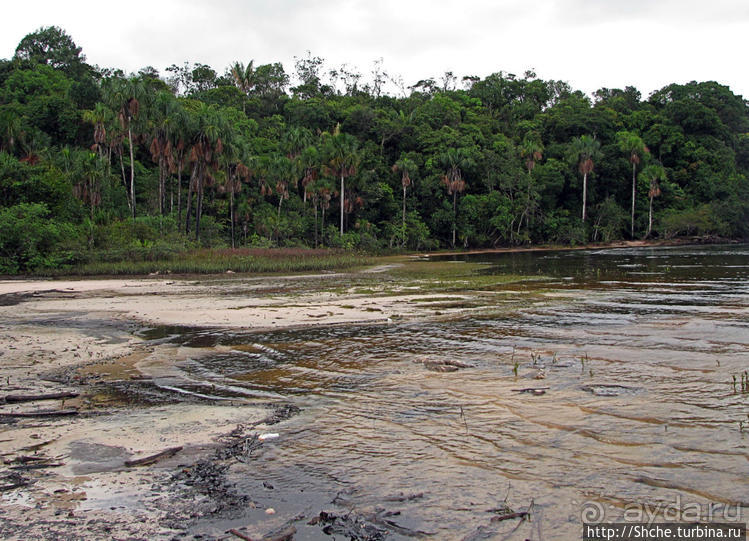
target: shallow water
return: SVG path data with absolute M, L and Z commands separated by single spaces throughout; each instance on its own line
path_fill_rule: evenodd
M 258 334 L 164 329 L 148 337 L 178 344 L 196 351 L 159 385 L 186 393 L 219 397 L 237 396 L 293 402 L 303 411 L 282 426 L 280 438 L 264 446 L 253 465 L 256 475 L 236 478 L 239 487 L 277 509 L 277 522 L 306 510 L 316 513 L 338 495 L 336 506 L 366 512 L 380 508 L 401 512 L 390 520 L 404 528 L 396 538 L 418 530 L 440 539 L 461 539 L 483 526 L 488 538 L 506 539 L 580 539 L 582 518 L 634 518 L 639 511 L 670 519 L 746 518 L 749 511 L 749 393 L 741 393 L 742 372 L 749 369 L 749 246 L 714 246 L 468 256 L 464 259 L 486 263 L 485 272 L 543 275 L 541 279 L 515 284 L 488 299 L 486 309 L 452 321 L 333 327 Z M 511 520 L 490 525 L 491 510 L 506 504 L 515 511 L 524 511 L 533 503 L 531 522 Z M 423 361 L 455 360 L 472 366 L 449 374 L 427 370 Z M 301 539 L 316 538 L 312 528 L 301 527 Z M 517 391 L 528 388 L 548 388 L 543 395 Z M 424 495 L 401 502 L 396 495 Z M 263 490 L 261 480 L 280 488 Z

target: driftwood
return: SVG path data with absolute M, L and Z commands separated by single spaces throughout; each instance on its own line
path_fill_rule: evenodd
M 17 466 L 13 466 L 8 469 L 13 470 L 20 471 L 31 470 L 48 468 L 61 467 L 65 465 L 65 464 L 61 462 L 48 462 L 47 461 L 43 462 L 29 463 Z
M 237 537 L 246 541 L 252 541 L 254 540 L 250 537 L 242 533 L 235 529 L 231 529 L 226 532 Z
M 79 413 L 77 409 L 69 409 L 65 410 L 43 410 L 31 412 L 0 412 L 0 417 L 25 418 L 32 418 L 52 416 L 65 416 L 76 415 Z
M 3 478 L 2 481 L 7 484 L 0 484 L 0 493 L 29 485 L 32 482 L 17 473 L 13 472 Z
M 516 518 L 524 518 L 528 516 L 530 512 L 525 511 L 521 512 L 517 512 L 509 513 L 491 518 L 490 522 L 493 523 Z
M 152 455 L 143 458 L 125 461 L 125 466 L 130 467 L 149 465 L 154 463 L 162 459 L 170 457 L 174 455 L 183 449 L 182 445 L 181 446 L 173 447 Z
M 6 462 L 6 464 L 11 463 L 18 463 L 25 464 L 35 462 L 41 462 L 51 460 L 47 457 L 39 456 L 19 456 L 10 462 Z
M 50 444 L 55 442 L 56 440 L 60 438 L 57 438 L 50 440 L 35 444 L 34 444 L 21 448 L 20 451 L 36 451 Z
M 24 482 L 21 481 L 10 484 L 4 485 L 0 485 L 0 492 L 3 492 L 16 489 L 16 488 L 20 488 L 28 485 L 29 483 L 24 481 Z
M 78 397 L 80 393 L 74 392 L 60 392 L 56 393 L 50 393 L 31 395 L 7 395 L 4 397 L 0 398 L 0 402 L 13 403 L 31 402 L 35 401 L 74 398 Z

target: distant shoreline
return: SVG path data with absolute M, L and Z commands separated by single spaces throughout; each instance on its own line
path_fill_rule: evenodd
M 547 245 L 478 249 L 472 249 L 463 251 L 455 250 L 440 252 L 429 252 L 417 254 L 424 257 L 434 257 L 491 254 L 516 253 L 551 251 L 568 251 L 591 250 L 624 248 L 681 246 L 698 245 L 737 244 L 741 244 L 741 240 L 718 237 L 680 237 L 672 239 L 617 241 L 606 243 L 590 243 L 576 246 L 568 245 Z

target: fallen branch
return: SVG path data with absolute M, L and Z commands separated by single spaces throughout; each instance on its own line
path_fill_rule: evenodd
M 149 465 L 154 463 L 162 459 L 170 457 L 174 455 L 183 449 L 182 445 L 181 446 L 173 447 L 152 455 L 142 458 L 133 460 L 129 460 L 125 461 L 125 466 L 130 467 Z
M 47 457 L 39 456 L 20 456 L 9 462 L 6 462 L 6 464 L 17 463 L 25 464 L 30 463 L 47 461 L 51 460 Z
M 57 438 L 50 440 L 24 447 L 19 450 L 20 451 L 36 451 L 50 444 L 55 442 L 56 440 L 60 438 Z
M 35 401 L 74 398 L 78 397 L 80 393 L 74 392 L 59 392 L 57 393 L 49 393 L 33 395 L 7 395 L 0 399 L 0 402 L 13 403 L 31 402 Z
M 237 537 L 246 541 L 252 541 L 254 540 L 250 537 L 242 533 L 235 529 L 231 529 L 226 532 Z
M 490 521 L 491 523 L 517 518 L 524 518 L 528 516 L 530 512 L 524 511 L 522 512 L 516 512 L 510 513 L 503 515 L 492 517 Z
M 12 466 L 8 469 L 17 471 L 19 470 L 23 471 L 48 468 L 61 467 L 65 465 L 65 464 L 61 462 L 39 462 L 35 463 L 29 463 L 17 466 Z
M 32 412 L 0 412 L 0 417 L 23 418 L 32 418 L 52 416 L 65 416 L 76 415 L 79 413 L 77 409 L 69 409 L 65 410 L 44 410 Z
M 0 492 L 8 491 L 23 487 L 28 485 L 32 482 L 17 473 L 13 472 L 5 476 L 1 479 L 7 484 L 0 485 Z
M 28 482 L 17 482 L 12 484 L 6 485 L 0 485 L 0 492 L 3 492 L 16 489 L 16 488 L 20 488 L 28 485 Z

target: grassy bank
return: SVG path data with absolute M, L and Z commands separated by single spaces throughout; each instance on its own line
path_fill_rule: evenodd
M 348 269 L 369 264 L 373 258 L 355 253 L 333 250 L 287 248 L 289 249 L 259 249 L 246 249 L 196 250 L 150 259 L 136 256 L 128 258 L 109 260 L 102 259 L 63 268 L 39 271 L 35 276 L 66 276 L 127 275 L 171 274 L 217 274 L 229 271 L 236 273 L 290 273 Z

